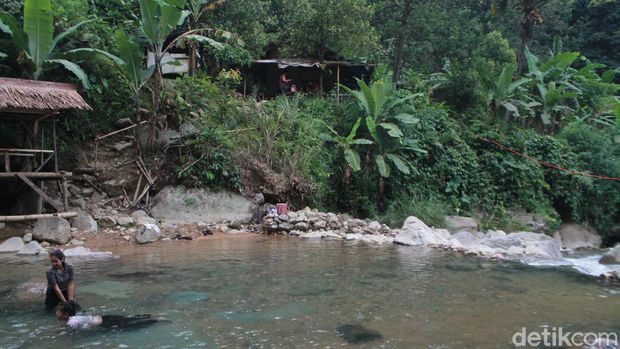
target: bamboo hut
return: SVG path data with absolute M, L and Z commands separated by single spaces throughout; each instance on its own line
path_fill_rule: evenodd
M 5 78 L 0 78 L 0 127 L 7 129 L 22 130 L 23 136 L 18 140 L 0 139 L 0 188 L 0 193 L 16 192 L 22 194 L 29 194 L 37 203 L 29 206 L 32 212 L 7 212 L 7 207 L 0 207 L 0 222 L 9 222 L 31 220 L 51 216 L 71 217 L 76 213 L 66 212 L 68 208 L 69 192 L 67 188 L 67 180 L 73 173 L 60 170 L 58 165 L 56 127 L 57 119 L 62 116 L 62 111 L 70 109 L 91 110 L 91 108 L 79 94 L 76 87 L 72 84 Z M 55 200 L 46 194 L 44 189 L 46 182 L 56 183 L 62 195 L 62 203 Z M 53 209 L 55 213 L 43 214 L 43 201 Z M 20 199 L 13 198 L 13 202 L 8 204 L 15 207 Z M 5 198 L 1 198 L 5 203 L 10 202 Z

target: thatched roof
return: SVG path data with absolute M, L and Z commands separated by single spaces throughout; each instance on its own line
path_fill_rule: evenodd
M 77 88 L 71 84 L 7 78 L 0 78 L 0 115 L 4 113 L 44 114 L 49 112 L 67 109 L 91 110 L 91 108 L 77 91 Z

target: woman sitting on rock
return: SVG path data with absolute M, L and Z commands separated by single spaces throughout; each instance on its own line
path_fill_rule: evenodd
M 74 283 L 74 274 L 73 267 L 70 265 L 65 263 L 65 256 L 62 250 L 56 249 L 50 253 L 51 267 L 46 271 L 47 283 L 47 288 L 45 302 L 46 308 L 48 312 L 53 311 L 59 303 L 60 304 L 74 300 L 74 292 L 75 288 Z
M 58 306 L 56 312 L 57 319 L 61 321 L 65 321 L 69 327 L 76 329 L 86 329 L 98 327 L 113 329 L 136 329 L 151 325 L 160 322 L 172 322 L 162 316 L 153 316 L 149 314 L 125 316 L 123 315 L 75 315 L 80 308 L 78 304 L 72 301 L 69 301 Z

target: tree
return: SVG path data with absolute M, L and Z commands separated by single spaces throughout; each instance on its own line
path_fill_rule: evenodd
M 144 62 L 143 51 L 139 45 L 122 31 L 117 31 L 115 35 L 119 53 L 120 61 L 116 61 L 120 64 L 123 74 L 129 82 L 134 94 L 133 96 L 135 107 L 134 120 L 134 124 L 141 125 L 140 98 L 140 92 L 150 78 L 153 74 L 155 67 L 153 66 L 148 69 L 144 68 Z M 141 143 L 141 136 L 140 127 L 136 127 L 135 136 L 136 147 L 139 147 Z
M 403 62 L 405 41 L 406 37 L 406 30 L 413 8 L 412 4 L 413 0 L 404 0 L 402 6 L 403 7 L 402 14 L 400 21 L 400 29 L 397 36 L 396 41 L 396 51 L 394 56 L 393 71 L 394 80 L 394 84 L 398 84 L 402 68 Z
M 313 57 L 324 61 L 329 53 L 335 54 L 337 58 L 341 57 L 350 58 L 367 58 L 379 47 L 377 33 L 370 24 L 373 12 L 372 8 L 366 0 L 278 0 L 282 10 L 279 20 L 280 41 L 285 53 L 296 56 Z
M 54 27 L 51 4 L 50 0 L 26 0 L 24 4 L 23 19 L 23 30 L 19 25 L 18 20 L 12 15 L 7 12 L 0 12 L 0 31 L 10 35 L 18 52 L 18 60 L 33 79 L 39 79 L 46 70 L 56 65 L 61 65 L 79 79 L 85 89 L 90 86 L 87 75 L 77 63 L 71 61 L 72 58 L 78 58 L 87 55 L 91 58 L 93 54 L 106 56 L 113 59 L 117 58 L 108 53 L 97 49 L 85 48 L 61 51 L 61 43 L 92 20 L 82 21 L 54 37 L 53 35 Z
M 199 28 L 201 19 L 202 19 L 206 11 L 211 11 L 225 4 L 227 0 L 189 0 L 187 4 L 190 19 L 188 25 L 190 30 Z M 196 44 L 192 42 L 188 43 L 190 52 L 189 57 L 189 69 L 188 73 L 191 77 L 194 75 L 198 65 L 198 48 Z
M 167 39 L 175 29 L 183 23 L 189 14 L 189 12 L 183 10 L 186 4 L 186 0 L 140 0 L 140 28 L 147 40 L 149 50 L 154 54 L 154 68 L 152 92 L 152 105 L 151 116 L 149 122 L 150 126 L 149 131 L 149 144 L 152 145 L 155 139 L 155 126 L 156 116 L 160 106 L 161 92 L 163 88 L 162 60 L 165 55 L 171 48 L 180 43 L 189 42 L 207 44 L 217 49 L 221 48 L 222 44 L 208 37 L 201 35 L 203 29 L 193 29 L 179 35 L 166 45 Z
M 596 62 L 600 62 L 612 67 L 620 66 L 620 58 L 618 54 L 620 51 L 620 19 L 620 1 L 613 1 L 601 0 L 597 1 L 587 0 L 578 0 L 572 10 L 572 17 L 570 21 L 571 33 L 571 39 L 567 44 L 583 53 L 587 57 Z
M 501 12 L 505 12 L 507 7 L 509 6 L 519 11 L 520 19 L 520 42 L 517 54 L 517 68 L 515 74 L 515 78 L 519 78 L 525 65 L 525 53 L 526 47 L 530 46 L 533 36 L 534 25 L 543 25 L 545 19 L 540 8 L 551 0 L 497 0 L 496 7 Z

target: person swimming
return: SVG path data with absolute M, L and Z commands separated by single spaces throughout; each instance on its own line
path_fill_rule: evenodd
M 125 316 L 123 315 L 76 315 L 80 308 L 78 304 L 73 301 L 68 301 L 58 306 L 56 310 L 56 316 L 59 321 L 65 321 L 68 326 L 74 329 L 86 329 L 100 327 L 110 329 L 136 329 L 162 322 L 172 322 L 161 316 L 154 316 L 150 314 L 134 315 Z

